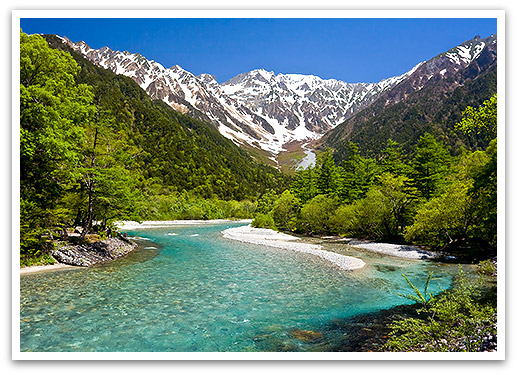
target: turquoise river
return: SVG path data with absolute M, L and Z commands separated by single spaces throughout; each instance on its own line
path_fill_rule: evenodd
M 244 223 L 218 222 L 207 224 L 185 225 L 128 231 L 129 236 L 139 237 L 140 248 L 120 260 L 89 268 L 77 268 L 21 275 L 20 284 L 20 350 L 41 352 L 187 352 L 242 351 L 314 351 L 332 347 L 332 338 L 325 333 L 333 321 L 408 303 L 396 293 L 411 293 L 402 273 L 421 287 L 430 270 L 438 277 L 431 283 L 434 291 L 449 287 L 458 266 L 426 261 L 403 260 L 355 250 L 342 244 L 328 243 L 323 248 L 362 258 L 368 264 L 360 270 L 344 271 L 314 255 L 243 243 L 223 238 L 220 231 Z M 293 330 L 309 330 L 323 335 L 323 339 L 308 343 L 292 335 Z

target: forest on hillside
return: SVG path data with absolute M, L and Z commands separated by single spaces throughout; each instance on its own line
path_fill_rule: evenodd
M 46 40 L 38 35 L 28 36 L 22 32 L 20 36 L 20 228 L 22 264 L 47 259 L 54 239 L 67 229 L 80 227 L 82 238 L 93 232 L 104 235 L 116 220 L 249 218 L 254 210 L 254 201 L 269 188 L 282 189 L 287 179 L 274 168 L 257 162 L 244 151 L 222 136 L 214 126 L 176 112 L 161 101 L 155 102 L 132 80 L 97 67 L 73 52 L 50 48 Z

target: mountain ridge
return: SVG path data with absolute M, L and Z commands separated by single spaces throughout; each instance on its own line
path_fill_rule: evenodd
M 272 159 L 285 149 L 284 145 L 296 142 L 306 143 L 318 140 L 344 123 L 352 124 L 359 113 L 382 100 L 384 107 L 403 101 L 429 84 L 439 80 L 454 80 L 453 85 L 461 85 L 465 77 L 459 77 L 458 70 L 466 77 L 474 77 L 480 73 L 478 60 L 484 58 L 484 54 L 496 41 L 496 34 L 483 39 L 477 36 L 430 59 L 419 63 L 406 73 L 373 83 L 349 83 L 334 79 L 325 79 L 312 75 L 275 73 L 264 69 L 257 69 L 242 73 L 220 84 L 212 74 L 204 73 L 197 76 L 175 64 L 168 68 L 137 53 L 115 51 L 107 47 L 92 49 L 84 42 L 73 43 L 67 37 L 59 37 L 62 41 L 94 63 L 115 73 L 129 76 L 154 99 L 162 100 L 174 109 L 214 124 L 225 137 L 242 146 L 246 145 L 267 151 Z M 348 126 L 346 132 L 353 132 L 356 126 Z
M 497 39 L 495 34 L 483 39 L 478 36 L 436 56 L 420 66 L 413 74 L 390 91 L 383 94 L 366 109 L 335 127 L 317 141 L 320 148 L 340 148 L 342 144 L 350 141 L 360 144 L 365 153 L 372 156 L 380 152 L 381 144 L 389 138 L 409 147 L 423 132 L 430 132 L 452 147 L 458 149 L 462 144 L 471 147 L 483 142 L 481 139 L 469 139 L 453 130 L 455 123 L 460 120 L 462 111 L 468 106 L 477 107 L 497 91 Z
M 204 120 L 209 120 L 217 126 L 221 134 L 241 145 L 245 143 L 265 150 L 274 155 L 283 150 L 283 145 L 295 141 L 310 141 L 318 138 L 327 131 L 369 104 L 381 93 L 396 85 L 414 70 L 376 83 L 348 83 L 334 79 L 325 79 L 312 75 L 290 74 L 275 74 L 259 68 L 246 73 L 242 73 L 220 84 L 212 75 L 205 73 L 196 76 L 177 65 L 168 68 L 137 53 L 113 51 L 108 47 L 93 49 L 84 42 L 73 43 L 67 37 L 59 37 L 62 41 L 97 65 L 117 73 L 132 77 L 153 99 L 161 99 L 179 112 L 192 114 L 193 108 L 204 114 Z M 240 88 L 246 95 L 235 94 Z M 272 98 L 268 98 L 268 93 L 272 93 Z

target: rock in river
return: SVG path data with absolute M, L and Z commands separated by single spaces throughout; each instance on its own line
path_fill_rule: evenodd
M 65 244 L 56 248 L 52 253 L 52 255 L 58 262 L 76 266 L 85 266 L 85 267 L 119 258 L 129 253 L 137 247 L 137 243 L 124 238 L 120 237 L 118 238 L 111 238 L 97 241 L 92 243 L 72 245 L 73 244 Z

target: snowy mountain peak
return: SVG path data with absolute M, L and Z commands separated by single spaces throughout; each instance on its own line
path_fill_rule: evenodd
M 67 38 L 60 39 L 94 63 L 113 72 L 131 77 L 154 99 L 161 99 L 175 109 L 214 123 L 221 133 L 238 144 L 246 144 L 261 148 L 273 154 L 280 152 L 285 144 L 294 141 L 307 141 L 320 138 L 323 134 L 354 115 L 403 82 L 410 80 L 410 90 L 418 89 L 433 77 L 447 76 L 450 66 L 434 59 L 419 64 L 406 73 L 374 83 L 349 83 L 334 79 L 323 79 L 315 75 L 293 74 L 276 74 L 265 69 L 257 69 L 235 76 L 220 85 L 213 75 L 205 73 L 196 76 L 177 65 L 166 68 L 157 62 L 147 59 L 139 53 L 112 51 L 108 46 L 93 50 L 84 42 L 73 43 Z M 450 50 L 439 57 L 455 64 L 468 65 L 478 57 L 487 44 L 492 44 L 493 36 L 483 40 L 477 37 Z M 389 100 L 403 100 L 404 95 Z
M 492 35 L 485 39 L 483 39 L 478 35 L 470 40 L 466 41 L 444 53 L 443 55 L 449 58 L 452 63 L 463 66 L 467 66 L 476 59 L 488 44 L 493 44 L 495 41 L 495 35 Z

